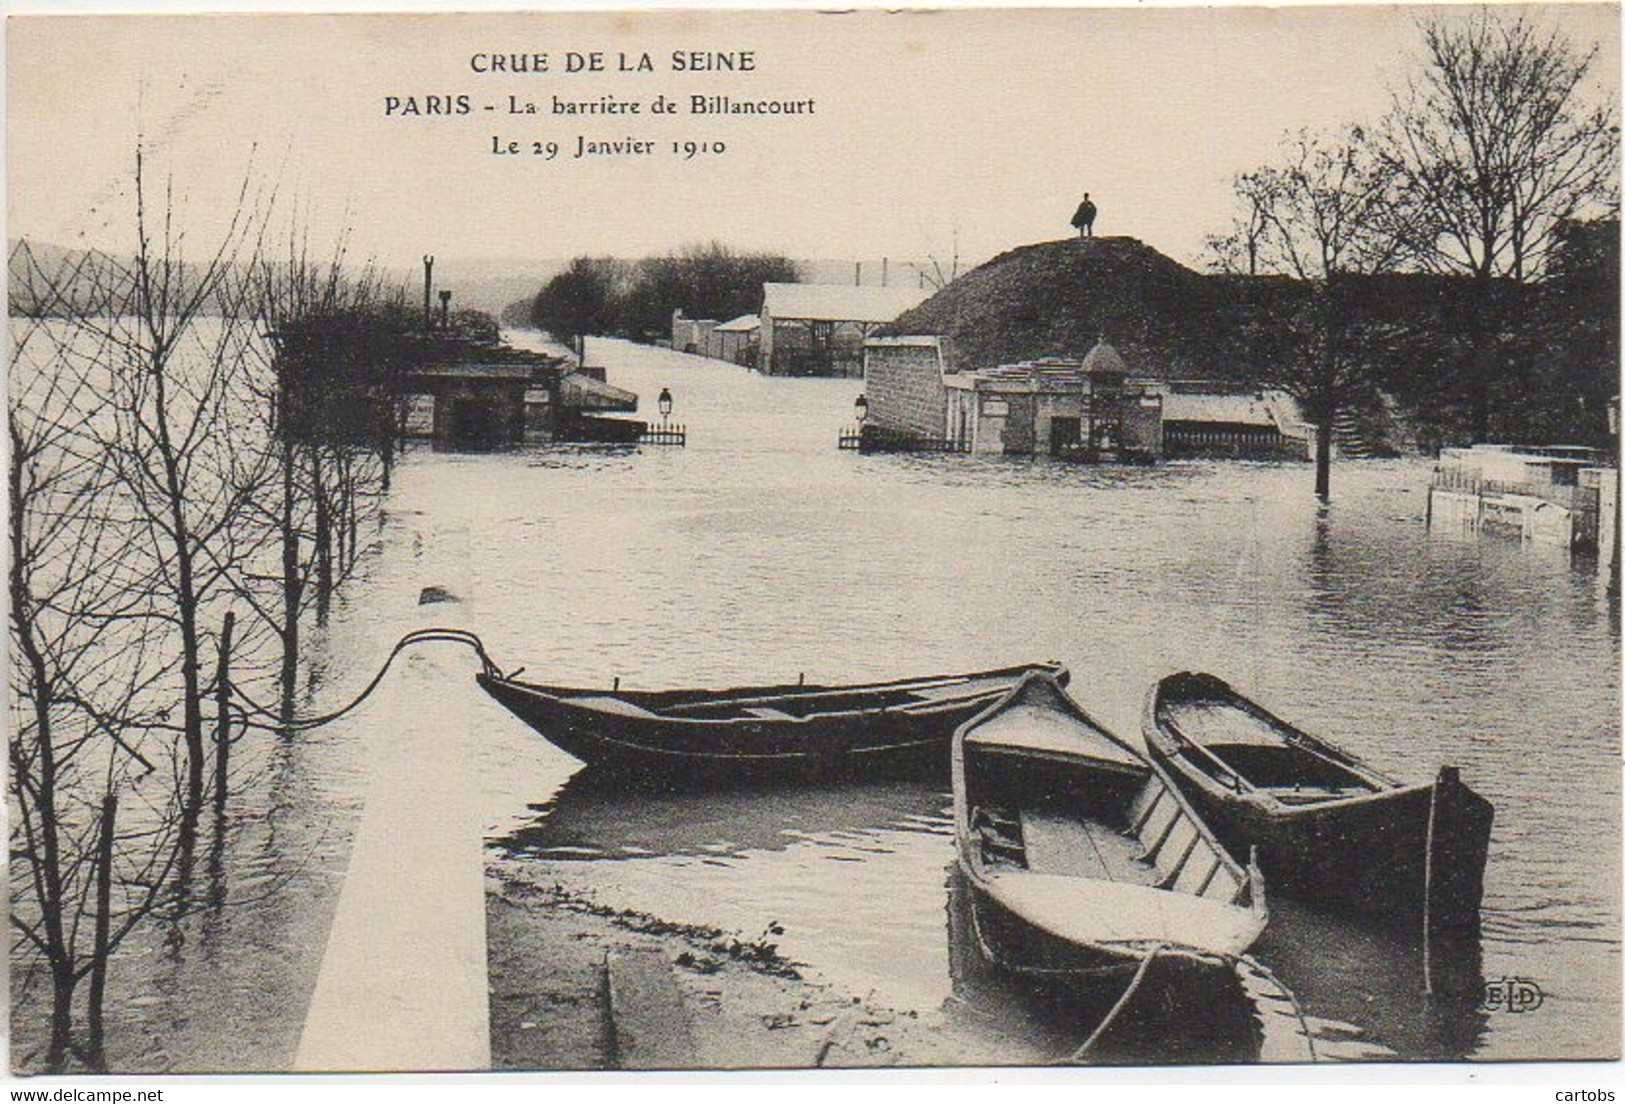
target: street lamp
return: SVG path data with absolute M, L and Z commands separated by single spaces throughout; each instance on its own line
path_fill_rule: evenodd
M 673 407 L 673 398 L 668 388 L 663 387 L 657 399 L 658 408 L 662 418 L 662 423 L 664 427 Z
M 861 394 L 856 399 L 854 405 L 854 411 L 856 419 L 860 425 L 865 421 L 868 414 L 868 402 L 865 395 Z

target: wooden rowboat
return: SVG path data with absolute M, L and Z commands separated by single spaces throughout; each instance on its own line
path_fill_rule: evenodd
M 1267 921 L 1262 879 L 1235 862 L 1171 784 L 1135 750 L 1096 723 L 1045 673 L 1029 674 L 1007 697 L 961 728 L 954 738 L 953 774 L 958 860 L 973 891 L 978 936 L 988 957 L 1010 971 L 1071 979 L 1140 972 L 1150 957 L 1173 956 L 1227 965 L 1253 945 Z
M 497 701 L 563 751 L 628 781 L 662 784 L 841 777 L 850 774 L 941 777 L 947 774 L 949 747 L 955 727 L 1005 694 L 1025 674 L 1038 670 L 1064 682 L 1069 673 L 1053 661 L 971 673 L 846 686 L 793 684 L 713 690 L 609 691 L 532 684 L 489 672 L 478 676 L 479 684 Z
M 1461 781 L 1457 768 L 1443 767 L 1432 783 L 1405 785 L 1275 716 L 1213 675 L 1184 672 L 1167 677 L 1151 689 L 1144 715 L 1144 735 L 1152 759 L 1163 766 L 1233 854 L 1255 851 L 1274 889 L 1310 903 L 1328 904 L 1419 928 L 1429 936 L 1477 929 L 1493 807 Z

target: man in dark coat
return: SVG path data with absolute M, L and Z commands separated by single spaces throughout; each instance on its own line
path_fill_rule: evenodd
M 1071 225 L 1078 229 L 1080 237 L 1092 237 L 1092 231 L 1093 223 L 1097 213 L 1097 209 L 1090 199 L 1089 194 L 1085 194 L 1071 221 Z

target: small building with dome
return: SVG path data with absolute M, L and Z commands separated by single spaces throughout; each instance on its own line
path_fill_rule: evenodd
M 1080 359 L 1056 357 L 1022 361 L 970 372 L 953 373 L 942 377 L 946 392 L 946 429 L 949 437 L 963 443 L 970 452 L 1067 457 L 1156 460 L 1161 454 L 1161 396 L 1141 383 L 1128 381 L 1128 368 L 1119 353 L 1103 338 Z
M 951 370 L 952 351 L 946 339 L 934 336 L 873 337 L 865 346 L 865 377 L 871 436 L 893 438 L 904 448 L 911 441 L 937 441 L 954 451 L 990 454 L 1041 455 L 1081 458 L 1156 460 L 1162 453 L 1160 394 L 1129 377 L 1122 355 L 1101 339 L 1084 357 L 1048 357 L 965 371 Z
M 972 370 L 955 369 L 952 340 L 938 335 L 872 337 L 865 345 L 866 437 L 872 447 L 906 449 L 921 447 L 982 454 L 1043 455 L 1082 460 L 1151 461 L 1180 456 L 1307 457 L 1307 433 L 1295 404 L 1285 394 L 1216 381 L 1172 381 L 1132 376 L 1124 357 L 1103 337 L 1081 357 L 1043 357 Z

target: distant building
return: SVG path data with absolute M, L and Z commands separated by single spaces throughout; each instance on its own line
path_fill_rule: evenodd
M 734 363 L 752 367 L 756 365 L 761 330 L 760 317 L 756 314 L 746 314 L 718 325 L 712 333 L 714 351 L 707 354 Z
M 711 347 L 713 333 L 720 323 L 715 319 L 690 319 L 685 317 L 682 308 L 673 311 L 671 347 L 675 351 L 705 356 L 712 356 Z
M 1285 393 L 1207 381 L 1165 381 L 1130 377 L 1124 360 L 1110 344 L 1101 341 L 1084 356 L 1043 358 L 969 371 L 955 371 L 952 340 L 938 335 L 872 337 L 865 345 L 866 402 L 872 432 L 892 437 L 951 442 L 970 452 L 1062 456 L 1155 458 L 1206 455 L 1258 458 L 1308 456 L 1309 433 L 1294 402 Z
M 431 436 L 443 444 L 497 445 L 515 443 L 528 438 L 553 439 L 570 434 L 583 415 L 637 410 L 638 395 L 602 381 L 602 369 L 576 370 L 568 359 L 496 345 L 460 350 L 445 360 L 416 367 L 407 377 L 408 434 Z
M 671 346 L 675 351 L 729 361 L 740 365 L 755 366 L 761 323 L 757 314 L 748 314 L 720 323 L 714 320 L 686 318 L 680 308 L 673 312 Z
M 1602 539 L 1609 548 L 1617 538 L 1610 516 L 1607 533 L 1603 535 L 1603 496 L 1608 496 L 1611 515 L 1617 500 L 1617 470 L 1603 467 L 1601 451 L 1584 446 L 1549 446 L 1539 447 L 1481 444 L 1466 448 L 1446 448 L 1441 450 L 1429 490 L 1428 517 L 1430 526 L 1456 526 L 1468 531 L 1495 530 L 1512 533 L 1526 540 L 1569 547 L 1596 547 Z
M 764 283 L 760 325 L 758 368 L 767 375 L 859 376 L 863 370 L 864 343 L 875 329 L 890 322 L 928 297 L 928 289 L 875 286 Z
M 406 380 L 409 393 L 421 397 L 417 405 L 427 416 L 429 436 L 445 444 L 497 445 L 524 439 L 531 399 L 536 392 L 552 393 L 566 370 L 560 359 L 539 357 L 534 361 L 489 358 L 419 366 Z

